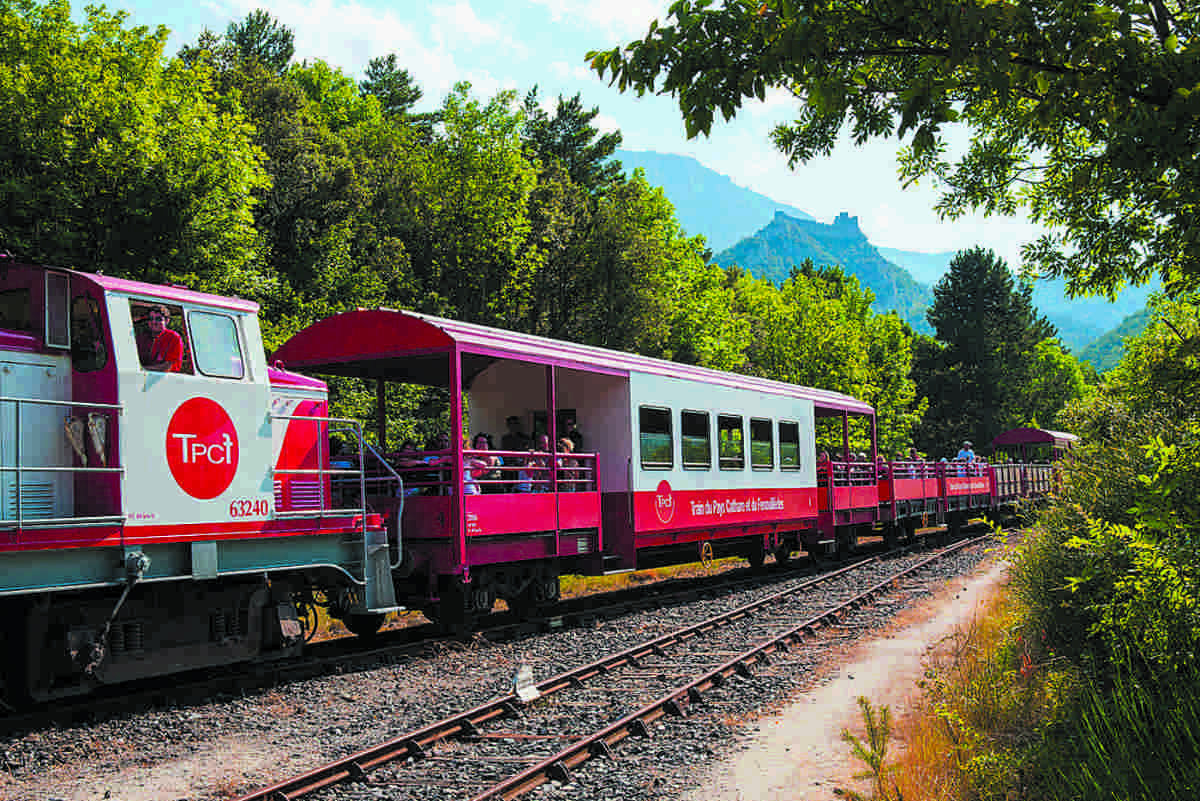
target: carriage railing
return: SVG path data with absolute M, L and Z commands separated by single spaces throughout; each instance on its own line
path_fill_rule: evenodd
M 868 462 L 850 462 L 824 461 L 817 464 L 818 486 L 829 487 L 832 480 L 832 486 L 840 487 L 870 486 L 878 481 L 876 466 Z
M 897 460 L 886 464 L 886 473 L 885 478 L 889 477 L 900 480 L 907 479 L 931 479 L 937 477 L 937 463 L 919 459 L 917 460 Z
M 463 450 L 464 490 L 472 494 L 540 493 L 552 492 L 596 492 L 597 457 L 595 453 L 570 454 L 521 451 Z M 391 468 L 404 478 L 405 495 L 412 496 L 449 495 L 454 493 L 453 450 L 395 452 L 385 456 Z
M 124 495 L 123 483 L 125 470 L 120 464 L 107 465 L 118 428 L 110 422 L 123 414 L 123 405 L 71 401 L 0 396 L 0 410 L 12 405 L 13 425 L 0 433 L 4 442 L 12 444 L 12 454 L 5 453 L 0 468 L 0 483 L 5 495 L 2 507 L 16 513 L 0 512 L 0 528 L 43 528 L 67 526 L 98 526 L 124 523 L 126 516 L 120 509 Z M 81 516 L 73 513 L 78 504 L 73 501 L 71 513 L 63 515 L 54 514 L 31 517 L 26 514 L 29 505 L 45 509 L 46 490 L 26 481 L 27 476 L 65 475 L 73 477 L 83 475 L 116 475 L 119 481 L 114 503 L 118 507 L 113 513 Z M 22 433 L 25 425 L 21 411 L 27 407 L 60 409 L 85 411 L 84 417 L 69 413 L 64 416 L 64 435 L 73 454 L 70 460 L 78 459 L 83 465 L 27 464 L 22 449 Z M 102 464 L 94 467 L 89 464 L 93 456 Z M 50 502 L 58 499 L 51 488 Z M 43 502 L 39 505 L 32 496 L 39 496 Z M 48 482 L 52 489 L 57 482 Z

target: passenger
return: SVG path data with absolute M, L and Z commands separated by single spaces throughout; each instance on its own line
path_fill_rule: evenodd
M 915 447 L 910 447 L 908 451 L 908 458 L 913 461 L 923 461 L 921 456 Z
M 564 422 L 565 432 L 565 436 L 570 439 L 573 445 L 572 451 L 575 453 L 583 453 L 584 439 L 582 433 L 577 430 L 576 425 L 576 420 L 573 418 L 567 418 Z
M 970 462 L 974 460 L 975 454 L 973 450 L 971 441 L 965 439 L 960 450 L 954 459 L 965 462 Z
M 487 482 L 482 485 L 483 493 L 493 493 L 502 491 L 503 487 L 501 482 L 502 476 L 500 469 L 502 461 L 498 456 L 477 454 L 472 455 L 474 459 L 483 469 L 476 472 L 475 478 Z M 490 435 L 479 431 L 475 436 L 472 445 L 472 451 L 492 451 Z
M 147 370 L 167 372 L 179 372 L 182 368 L 184 349 L 182 338 L 178 333 L 168 327 L 170 316 L 169 310 L 163 305 L 157 305 L 150 308 L 148 319 L 149 330 L 154 338 L 149 354 L 145 359 L 143 365 Z
M 352 469 L 353 465 L 348 455 L 343 453 L 344 449 L 344 442 L 339 438 L 331 436 L 329 442 L 330 466 L 334 469 Z
M 531 440 L 521 429 L 521 419 L 514 415 L 506 418 L 507 433 L 502 436 L 501 443 L 501 451 L 529 451 L 531 446 Z M 524 462 L 524 457 L 509 456 L 505 460 L 505 464 L 519 465 Z
M 406 439 L 402 444 L 394 461 L 394 466 L 401 470 L 401 479 L 404 483 L 403 493 L 405 497 L 411 497 L 423 493 L 428 494 L 430 487 L 421 485 L 428 481 L 436 481 L 436 474 L 432 475 L 413 472 L 411 468 L 422 467 L 426 464 L 419 451 L 414 440 Z
M 531 457 L 527 458 L 517 474 L 516 492 L 521 493 L 537 493 L 546 492 L 548 488 L 544 479 L 545 471 L 545 464 L 544 457 Z
M 890 473 L 888 464 L 882 455 L 879 455 L 876 460 L 876 470 L 879 477 L 884 479 L 888 478 Z
M 583 489 L 578 485 L 579 473 L 576 469 L 579 463 L 577 459 L 569 457 L 575 450 L 574 442 L 567 436 L 563 436 L 558 441 L 558 451 L 566 455 L 555 460 L 558 467 L 558 491 L 563 492 L 573 492 Z

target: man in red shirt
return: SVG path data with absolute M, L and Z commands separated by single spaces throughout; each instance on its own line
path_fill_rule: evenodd
M 183 343 L 180 335 L 166 326 L 169 321 L 169 312 L 165 306 L 156 306 L 151 308 L 148 319 L 150 333 L 155 337 L 148 360 L 144 365 L 147 370 L 177 372 L 181 371 L 183 356 Z

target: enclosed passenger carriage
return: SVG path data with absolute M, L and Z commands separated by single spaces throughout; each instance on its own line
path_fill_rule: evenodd
M 368 549 L 386 534 L 362 509 L 335 509 L 328 488 L 326 390 L 320 381 L 269 369 L 262 349 L 256 303 L 98 275 L 17 263 L 8 257 L 0 260 L 0 611 L 8 647 L 0 674 L 4 695 L 46 697 L 85 691 L 97 681 L 117 681 L 292 649 L 301 642 L 296 603 L 325 588 L 347 615 L 391 608 L 390 583 L 368 583 Z
M 787 552 L 822 538 L 813 421 L 820 416 L 874 415 L 870 406 L 847 396 L 406 312 L 382 309 L 348 312 L 320 322 L 298 333 L 272 356 L 291 370 L 366 379 L 374 384 L 377 400 L 376 441 L 395 444 L 387 429 L 388 384 L 401 383 L 448 389 L 448 437 L 445 450 L 389 454 L 369 484 L 369 503 L 399 519 L 405 568 L 397 574 L 397 593 L 439 616 L 472 614 L 488 609 L 497 596 L 521 610 L 556 597 L 560 573 L 595 574 L 737 553 L 759 564 L 768 551 Z M 480 451 L 463 445 L 469 433 L 502 433 L 513 416 L 524 434 L 543 435 L 550 444 L 571 432 L 583 447 L 567 453 L 532 443 L 517 450 Z M 869 515 L 877 513 L 878 497 L 874 486 L 857 502 Z M 479 467 L 479 460 L 498 456 L 504 464 Z

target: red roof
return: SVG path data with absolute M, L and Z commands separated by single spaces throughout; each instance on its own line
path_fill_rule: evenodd
M 287 369 L 347 375 L 380 375 L 397 362 L 446 353 L 456 348 L 460 352 L 625 376 L 634 372 L 693 380 L 718 385 L 811 400 L 817 407 L 859 414 L 873 414 L 872 406 L 845 394 L 704 368 L 612 350 L 541 337 L 405 311 L 378 309 L 352 311 L 324 319 L 298 332 L 272 355 L 272 361 L 280 360 Z M 408 371 L 409 378 L 415 378 L 415 371 Z
M 993 447 L 1001 447 L 1010 445 L 1051 443 L 1054 447 L 1067 447 L 1071 445 L 1078 439 L 1077 435 L 1064 432 L 1059 432 L 1042 429 L 1025 427 L 1013 429 L 997 435 L 992 442 Z

